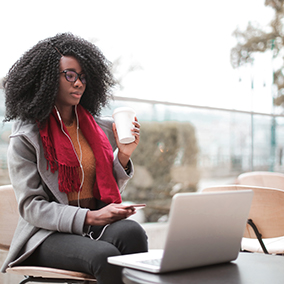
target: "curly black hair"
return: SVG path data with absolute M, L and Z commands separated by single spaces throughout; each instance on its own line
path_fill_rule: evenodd
M 4 81 L 6 114 L 5 115 L 4 121 L 9 121 L 15 119 L 19 119 L 25 121 L 44 123 L 47 119 L 53 108 L 57 94 L 59 85 L 59 68 L 61 56 L 72 56 L 76 58 L 80 64 L 86 76 L 87 82 L 85 91 L 79 103 L 93 115 L 99 115 L 102 107 L 104 107 L 112 96 L 112 88 L 116 84 L 111 71 L 111 64 L 102 53 L 97 46 L 81 38 L 70 33 L 63 33 L 39 42 L 22 56 L 10 69 Z

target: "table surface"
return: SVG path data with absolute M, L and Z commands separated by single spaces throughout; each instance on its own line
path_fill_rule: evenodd
M 157 284 L 163 283 L 164 284 L 202 284 L 219 284 L 223 283 L 238 284 L 270 284 L 268 283 L 277 284 L 284 284 L 284 256 L 267 255 L 258 253 L 240 253 L 237 259 L 229 263 L 215 265 L 178 271 L 161 274 L 155 274 L 144 272 L 138 270 L 126 268 L 123 269 L 123 279 L 125 284 L 144 284 L 148 283 Z

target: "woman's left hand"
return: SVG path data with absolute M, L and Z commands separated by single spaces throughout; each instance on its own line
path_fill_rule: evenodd
M 116 141 L 118 148 L 118 158 L 120 162 L 123 167 L 126 167 L 131 155 L 138 145 L 140 140 L 140 125 L 138 122 L 138 120 L 136 116 L 135 118 L 135 122 L 134 120 L 133 125 L 132 133 L 135 137 L 135 140 L 131 143 L 127 144 L 123 144 L 119 142 L 118 136 L 116 128 L 115 123 L 113 123 L 113 130 Z

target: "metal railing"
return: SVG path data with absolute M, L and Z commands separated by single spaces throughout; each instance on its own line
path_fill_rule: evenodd
M 130 106 L 134 108 L 140 121 L 170 121 L 191 122 L 195 128 L 199 149 L 199 154 L 198 165 L 205 176 L 215 175 L 231 175 L 240 172 L 257 170 L 284 171 L 283 161 L 284 125 L 284 114 L 272 114 L 220 108 L 162 101 L 152 100 L 148 100 L 115 96 L 109 107 L 103 110 L 104 114 L 111 115 L 113 109 L 119 106 Z

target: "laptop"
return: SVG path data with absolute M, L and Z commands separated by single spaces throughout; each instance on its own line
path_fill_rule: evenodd
M 178 193 L 173 196 L 170 210 L 166 240 L 163 250 L 151 250 L 148 252 L 108 257 L 108 262 L 112 264 L 154 273 L 161 273 L 233 261 L 237 258 L 241 247 L 241 242 L 245 229 L 253 196 L 253 191 L 249 190 L 240 190 L 236 191 L 201 193 Z

